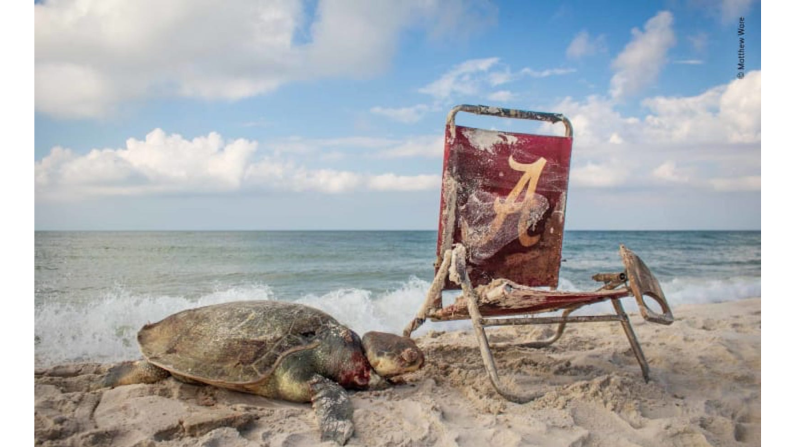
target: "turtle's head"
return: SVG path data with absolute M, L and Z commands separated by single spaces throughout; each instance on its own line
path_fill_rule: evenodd
M 412 339 L 392 334 L 380 332 L 368 332 L 363 336 L 362 341 L 366 356 L 373 369 L 382 377 L 387 378 L 415 371 L 422 367 L 424 363 L 424 355 Z
M 371 376 L 371 368 L 367 359 L 363 353 L 362 342 L 357 334 L 344 326 L 336 326 L 330 328 L 321 339 L 321 342 L 315 350 L 316 365 L 320 373 L 334 380 L 345 388 L 362 389 L 366 388 L 369 384 Z

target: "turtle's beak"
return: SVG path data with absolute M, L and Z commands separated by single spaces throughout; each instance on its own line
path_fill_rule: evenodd
M 353 377 L 353 383 L 358 387 L 364 388 L 368 386 L 372 379 L 368 370 L 362 374 L 358 374 Z
M 369 384 L 368 389 L 373 390 L 382 390 L 388 388 L 390 384 L 388 380 L 384 379 L 374 371 L 371 374 L 371 376 Z

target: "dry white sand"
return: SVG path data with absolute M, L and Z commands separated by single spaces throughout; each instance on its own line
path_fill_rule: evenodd
M 494 352 L 503 377 L 525 390 L 546 392 L 540 399 L 523 405 L 507 402 L 492 389 L 484 371 L 474 336 L 471 332 L 431 332 L 417 340 L 426 353 L 426 368 L 405 378 L 407 383 L 386 391 L 353 392 L 355 432 L 348 445 L 379 446 L 607 446 L 760 446 L 761 408 L 761 315 L 760 298 L 726 303 L 683 306 L 673 309 L 677 320 L 671 327 L 646 323 L 637 315 L 630 315 L 651 367 L 651 382 L 645 384 L 621 326 L 615 323 L 571 324 L 559 342 L 545 349 L 507 347 Z M 44 446 L 310 446 L 319 444 L 316 422 L 310 404 L 292 404 L 205 386 L 186 385 L 171 379 L 152 385 L 136 385 L 89 391 L 89 387 L 110 365 L 85 364 L 60 366 L 35 372 L 35 442 Z M 492 341 L 533 341 L 553 328 L 527 327 L 490 330 Z

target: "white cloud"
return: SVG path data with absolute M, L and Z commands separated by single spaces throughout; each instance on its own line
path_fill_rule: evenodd
M 720 110 L 718 117 L 730 127 L 729 133 L 731 141 L 738 142 L 753 142 L 761 140 L 761 71 L 753 71 L 746 73 L 745 79 L 738 79 L 731 82 L 720 99 Z
M 310 170 L 291 162 L 286 162 L 270 158 L 266 158 L 250 166 L 245 173 L 245 183 L 247 187 L 253 189 L 300 192 L 308 191 L 331 194 L 336 194 L 349 192 L 361 187 L 366 182 L 362 175 L 351 171 L 344 171 L 328 169 Z
M 469 60 L 455 66 L 435 81 L 421 88 L 419 92 L 433 96 L 437 102 L 436 107 L 441 102 L 446 101 L 457 96 L 481 96 L 498 101 L 506 101 L 509 92 L 505 90 L 489 94 L 483 93 L 486 86 L 494 87 L 519 80 L 523 77 L 543 78 L 574 73 L 576 69 L 566 68 L 559 68 L 539 70 L 524 68 L 517 72 L 513 72 L 508 66 L 499 63 L 499 58 L 489 58 Z
M 441 176 L 435 175 L 401 176 L 390 173 L 370 177 L 368 181 L 368 187 L 373 190 L 382 191 L 410 191 L 431 190 L 436 189 L 441 187 Z
M 677 167 L 675 162 L 671 161 L 667 161 L 656 168 L 652 172 L 653 177 L 667 182 L 680 183 L 687 183 L 690 179 L 690 177 Z
M 328 155 L 334 153 L 333 159 L 340 159 L 346 157 L 340 153 L 333 150 L 342 150 L 363 155 L 367 157 L 386 158 L 425 157 L 441 157 L 443 150 L 443 135 L 419 135 L 400 139 L 365 137 L 352 137 L 317 139 L 308 139 L 300 137 L 292 137 L 282 140 L 268 141 L 264 146 L 276 155 L 311 155 L 315 157 Z
M 324 148 L 328 147 L 337 148 L 353 148 L 376 149 L 394 145 L 398 140 L 376 137 L 370 137 L 354 136 L 352 137 L 328 138 L 324 139 L 306 140 Z
M 584 166 L 574 167 L 571 170 L 571 180 L 573 185 L 596 188 L 603 188 L 619 186 L 625 183 L 628 177 L 628 173 L 625 166 L 615 161 L 600 163 L 587 162 Z
M 693 48 L 696 53 L 703 53 L 706 49 L 709 43 L 709 38 L 707 34 L 703 31 L 693 35 L 688 36 L 688 41 L 689 40 Z
M 506 90 L 501 90 L 490 94 L 487 98 L 492 101 L 501 102 L 506 102 L 511 101 L 515 99 L 515 95 L 511 92 Z
M 643 123 L 644 131 L 652 138 L 673 142 L 698 141 L 703 142 L 717 139 L 722 142 L 726 141 L 727 123 L 721 123 L 718 113 L 718 108 L 720 99 L 725 90 L 725 86 L 720 86 L 708 90 L 700 95 L 689 97 L 658 97 L 648 98 L 642 101 L 643 105 L 653 113 L 646 116 Z
M 396 108 L 373 107 L 369 111 L 374 114 L 385 116 L 393 120 L 404 123 L 414 123 L 420 120 L 428 111 L 430 108 L 426 105 L 421 104 L 410 107 Z
M 748 11 L 755 0 L 721 0 L 720 4 L 721 18 L 724 23 L 730 23 L 736 21 Z
M 327 169 L 312 170 L 297 166 L 293 163 L 284 163 L 271 159 L 267 159 L 252 165 L 246 174 L 246 184 L 250 187 L 262 188 L 270 190 L 301 192 L 315 192 L 333 194 L 347 193 L 359 190 L 368 190 L 384 192 L 397 192 L 430 190 L 439 189 L 441 182 L 441 177 L 437 175 L 398 175 L 393 173 L 373 174 Z
M 94 149 L 82 156 L 58 146 L 54 147 L 50 154 L 35 164 L 36 197 L 40 200 L 77 199 L 96 196 L 141 195 L 154 195 L 188 193 L 225 193 L 251 190 L 310 191 L 325 193 L 341 193 L 364 189 L 383 191 L 407 191 L 433 189 L 439 186 L 439 177 L 432 175 L 399 175 L 392 173 L 373 174 L 331 169 L 310 169 L 291 159 L 285 159 L 275 152 L 255 160 L 258 143 L 244 139 L 224 140 L 217 132 L 188 140 L 177 134 L 168 135 L 160 129 L 155 129 L 142 140 L 129 138 L 124 149 Z M 360 137 L 323 140 L 326 147 L 358 145 L 373 148 L 388 147 L 397 152 L 392 156 L 436 156 L 441 153 L 442 138 L 421 137 L 401 142 Z
M 688 59 L 686 60 L 677 60 L 673 62 L 674 64 L 687 65 L 700 65 L 704 64 L 704 60 L 694 59 Z
M 402 140 L 383 138 L 355 136 L 351 137 L 310 139 L 298 136 L 293 136 L 288 138 L 266 141 L 263 146 L 277 155 L 295 155 L 319 157 L 333 155 L 334 159 L 345 157 L 338 150 L 358 150 L 366 153 L 370 152 L 374 154 L 382 150 L 400 145 Z
M 488 73 L 488 83 L 493 87 L 512 82 L 518 79 L 520 77 L 516 74 L 511 72 L 510 69 L 506 69 L 502 71 L 496 71 Z
M 730 192 L 749 191 L 761 191 L 761 176 L 744 176 L 742 177 L 716 178 L 709 181 L 716 191 Z
M 567 48 L 566 54 L 569 59 L 580 59 L 584 57 L 607 51 L 605 34 L 602 34 L 593 39 L 586 30 L 584 30 L 577 34 Z
M 597 95 L 591 95 L 581 102 L 568 97 L 548 109 L 563 113 L 571 121 L 574 131 L 576 144 L 592 147 L 609 141 L 614 133 L 618 133 L 623 141 L 629 135 L 636 132 L 637 119 L 624 118 L 615 110 L 613 101 Z M 553 126 L 545 125 L 546 130 L 561 129 L 560 125 Z
M 385 158 L 424 157 L 433 158 L 442 156 L 444 149 L 444 137 L 441 135 L 425 135 L 427 136 L 412 137 L 399 144 L 379 152 L 378 156 Z
M 681 184 L 718 191 L 756 190 L 754 179 L 761 175 L 761 71 L 750 71 L 744 78 L 711 88 L 698 95 L 687 97 L 652 97 L 641 101 L 648 113 L 641 117 L 623 115 L 617 110 L 618 100 L 595 95 L 579 102 L 568 98 L 549 108 L 567 116 L 573 124 L 575 155 L 572 170 L 573 184 L 589 187 L 612 187 L 624 185 L 651 185 L 650 180 Z M 631 160 L 636 166 L 623 166 L 617 162 L 604 160 Z
M 515 81 L 525 76 L 529 76 L 535 78 L 544 78 L 548 77 L 569 74 L 577 71 L 571 68 L 558 68 L 552 69 L 536 70 L 529 68 L 524 68 L 516 73 L 511 71 L 509 67 L 507 67 L 501 71 L 493 71 L 488 74 L 488 82 L 492 87 Z
M 667 11 L 662 11 L 646 22 L 643 32 L 634 27 L 632 31 L 633 39 L 616 58 L 612 63 L 612 67 L 616 72 L 611 80 L 611 96 L 615 98 L 624 98 L 638 93 L 646 87 L 654 83 L 666 62 L 667 52 L 676 42 L 672 27 L 673 21 L 673 15 Z
M 339 193 L 348 192 L 353 190 L 361 185 L 363 181 L 360 174 L 348 171 L 339 171 L 327 169 L 313 170 L 300 169 L 292 173 L 291 183 L 289 183 L 294 191 L 310 191 L 326 193 Z
M 673 141 L 733 143 L 753 143 L 761 140 L 761 71 L 751 71 L 742 79 L 735 80 L 726 85 L 715 87 L 698 96 L 688 97 L 655 97 L 644 100 L 643 104 L 655 114 L 645 117 L 645 130 L 650 137 Z
M 617 134 L 625 144 L 639 144 L 648 145 L 678 143 L 717 144 L 759 143 L 761 139 L 761 71 L 749 71 L 744 78 L 711 88 L 698 95 L 686 97 L 670 97 L 658 96 L 645 99 L 640 103 L 650 112 L 642 118 L 622 116 L 616 109 L 617 101 L 602 96 L 594 95 L 581 102 L 567 98 L 549 108 L 563 113 L 572 121 L 575 132 L 575 141 L 587 147 L 597 147 L 614 139 Z
M 577 71 L 575 69 L 567 68 L 547 69 L 539 71 L 528 68 L 523 68 L 520 73 L 524 75 L 528 75 L 532 77 L 538 78 L 542 78 L 559 75 L 563 75 L 573 73 Z
M 168 136 L 161 129 L 155 129 L 146 136 L 145 140 L 128 139 L 124 149 L 94 149 L 81 157 L 59 147 L 54 148 L 49 155 L 35 164 L 37 192 L 46 195 L 66 193 L 97 195 L 164 193 L 186 191 L 200 192 L 234 190 L 239 188 L 242 176 L 251 156 L 256 151 L 257 143 L 241 139 L 225 142 L 219 134 L 213 132 L 207 136 L 187 140 L 176 134 Z
M 419 91 L 430 95 L 438 99 L 446 99 L 455 94 L 460 95 L 474 95 L 478 94 L 482 78 L 475 76 L 476 74 L 486 72 L 500 60 L 496 57 L 482 59 L 468 60 L 454 67 L 437 80 L 420 89 Z
M 34 75 L 35 79 L 35 95 L 36 109 L 48 114 L 58 117 L 81 118 L 89 118 L 101 116 L 107 110 L 119 99 L 123 92 L 116 90 L 107 76 L 90 67 L 58 62 L 46 64 L 37 64 Z M 140 93 L 140 88 L 131 86 L 136 93 Z M 127 94 L 133 93 L 128 90 Z
M 358 0 L 319 1 L 314 17 L 306 17 L 301 0 L 240 0 L 222 6 L 211 0 L 172 0 L 166 3 L 153 0 L 60 0 L 35 5 L 35 98 L 37 111 L 64 118 L 97 118 L 112 112 L 122 102 L 139 98 L 179 96 L 213 99 L 237 99 L 269 92 L 288 82 L 337 76 L 360 78 L 381 73 L 389 67 L 402 30 L 417 24 L 434 36 L 481 27 L 493 18 L 493 8 L 478 6 L 483 2 L 459 0 L 452 3 L 429 0 L 378 3 Z

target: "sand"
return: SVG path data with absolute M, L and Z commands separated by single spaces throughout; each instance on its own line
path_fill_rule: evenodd
M 761 306 L 759 298 L 725 303 L 681 306 L 674 309 L 677 321 L 669 327 L 644 322 L 638 315 L 630 315 L 651 367 L 651 381 L 645 384 L 620 325 L 613 323 L 571 325 L 557 343 L 543 350 L 505 346 L 494 352 L 503 377 L 523 390 L 545 392 L 538 400 L 522 405 L 507 402 L 490 387 L 472 332 L 430 332 L 417 339 L 428 361 L 421 371 L 405 376 L 406 384 L 382 391 L 351 392 L 356 432 L 347 445 L 360 446 L 600 446 L 749 446 L 761 444 Z M 156 384 L 91 390 L 93 384 L 112 365 L 82 364 L 58 366 L 35 372 L 35 444 L 43 446 L 311 446 L 320 444 L 315 419 L 309 404 L 295 404 L 203 386 L 187 385 L 171 378 Z M 493 342 L 530 341 L 545 335 L 550 327 L 490 329 Z

